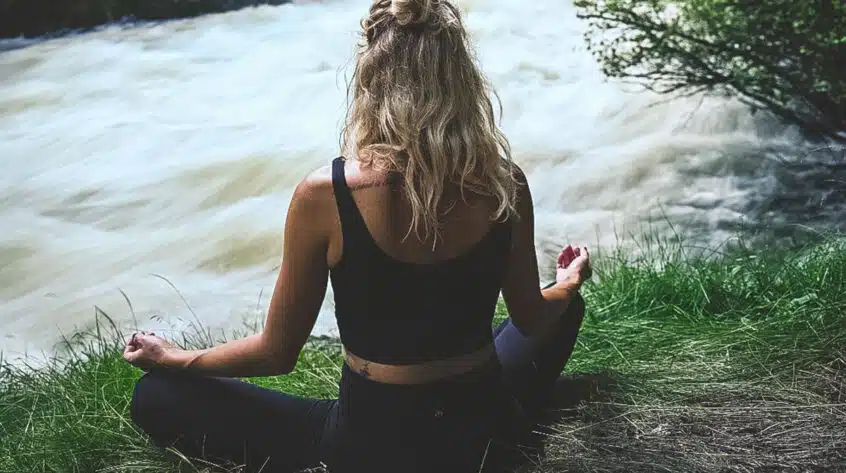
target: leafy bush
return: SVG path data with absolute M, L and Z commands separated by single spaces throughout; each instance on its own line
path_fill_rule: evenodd
M 575 0 L 579 17 L 588 21 L 586 36 L 589 48 L 601 64 L 605 74 L 613 78 L 633 79 L 660 93 L 696 94 L 705 91 L 734 95 L 753 107 L 766 109 L 811 134 L 846 141 L 846 75 L 846 3 L 841 0 L 772 0 L 765 2 L 737 0 Z

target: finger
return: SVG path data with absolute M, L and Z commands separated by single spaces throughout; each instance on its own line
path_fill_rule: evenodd
M 574 257 L 573 249 L 571 245 L 567 245 L 562 251 L 559 257 L 558 263 L 560 267 L 565 267 L 569 265 L 572 261 Z
M 138 358 L 139 354 L 139 350 L 126 350 L 126 348 L 123 354 L 123 359 L 131 364 L 135 364 Z
M 142 348 L 150 343 L 146 335 L 142 335 L 142 333 L 136 333 L 133 337 L 127 345 L 127 346 L 132 348 L 133 351 L 142 349 Z
M 136 343 L 139 348 L 148 347 L 157 345 L 161 345 L 167 342 L 164 338 L 158 337 L 151 333 L 147 333 L 149 334 L 141 335 L 136 338 Z

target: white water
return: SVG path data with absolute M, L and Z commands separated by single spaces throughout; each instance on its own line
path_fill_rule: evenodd
M 173 282 L 205 325 L 225 331 L 264 314 L 282 247 L 281 233 L 292 188 L 308 171 L 325 164 L 337 154 L 337 135 L 344 108 L 344 73 L 351 58 L 358 22 L 370 3 L 366 0 L 329 1 L 318 4 L 265 7 L 151 26 L 116 28 L 40 43 L 0 53 L 0 296 L 0 349 L 7 357 L 50 348 L 60 335 L 91 324 L 96 304 L 123 325 L 132 320 L 121 290 L 130 298 L 142 328 L 181 328 L 193 318 L 178 295 L 156 273 Z M 504 100 L 503 126 L 512 141 L 516 159 L 529 174 L 536 202 L 538 244 L 544 265 L 560 243 L 613 244 L 615 230 L 665 217 L 704 244 L 718 242 L 729 236 L 726 224 L 738 220 L 750 199 L 773 188 L 772 176 L 755 172 L 755 161 L 771 146 L 791 146 L 795 139 L 777 130 L 766 135 L 744 107 L 729 101 L 693 98 L 655 105 L 662 99 L 619 84 L 606 83 L 582 43 L 581 25 L 568 1 L 478 0 L 463 2 L 482 65 Z M 329 294 L 315 333 L 328 333 L 334 326 Z

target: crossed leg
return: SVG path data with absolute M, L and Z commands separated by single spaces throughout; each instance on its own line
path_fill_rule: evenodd
M 585 312 L 585 302 L 580 294 L 576 294 L 555 328 L 555 332 L 545 345 L 537 346 L 535 342 L 525 336 L 507 319 L 494 329 L 494 336 L 497 355 L 503 367 L 504 382 L 509 389 L 528 413 L 536 413 L 549 405 L 556 382 L 573 352 Z

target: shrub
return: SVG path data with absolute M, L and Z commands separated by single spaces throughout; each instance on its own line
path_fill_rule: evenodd
M 814 136 L 846 141 L 846 56 L 846 3 L 841 0 L 772 0 L 765 2 L 736 0 L 575 0 L 578 16 L 589 23 L 585 36 L 589 48 L 600 63 L 605 74 L 614 78 L 632 79 L 659 93 L 695 94 L 705 92 L 734 95 L 754 108 L 766 109 Z

